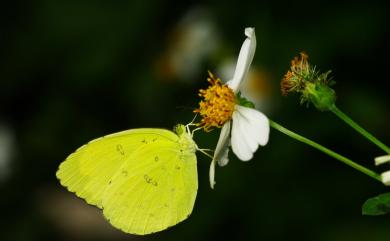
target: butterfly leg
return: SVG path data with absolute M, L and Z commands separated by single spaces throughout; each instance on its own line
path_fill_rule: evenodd
M 213 154 L 214 151 L 210 149 L 201 149 L 197 147 L 197 151 L 199 151 L 205 155 L 211 158 L 212 160 L 213 158 L 213 156 L 207 152 L 212 152 Z

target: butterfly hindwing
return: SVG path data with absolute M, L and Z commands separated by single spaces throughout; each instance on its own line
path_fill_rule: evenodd
M 115 175 L 111 181 L 111 187 L 106 189 L 105 198 L 103 202 L 104 214 L 113 225 L 128 233 L 145 234 L 163 230 L 187 218 L 192 211 L 195 200 L 197 189 L 197 181 L 196 158 L 194 153 L 186 153 L 178 143 L 167 141 L 157 141 L 154 143 L 150 143 L 134 152 L 126 164 L 122 166 L 120 171 Z

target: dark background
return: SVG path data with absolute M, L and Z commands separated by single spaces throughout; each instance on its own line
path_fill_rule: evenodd
M 189 123 L 193 116 L 192 111 L 198 104 L 197 89 L 206 87 L 207 69 L 216 73 L 226 59 L 235 59 L 244 38 L 243 31 L 246 26 L 255 26 L 258 44 L 252 68 L 257 71 L 258 91 L 264 97 L 258 106 L 268 117 L 379 172 L 387 169 L 374 167 L 373 158 L 385 154 L 330 113 L 322 113 L 311 107 L 300 106 L 298 96 L 281 97 L 278 83 L 288 69 L 291 58 L 303 50 L 309 54 L 311 63 L 323 70 L 333 69 L 338 106 L 385 143 L 390 144 L 388 71 L 389 45 L 389 6 L 384 2 L 372 0 L 364 3 L 331 1 L 314 2 L 306 1 L 279 2 L 275 1 L 240 2 L 213 1 L 198 3 L 183 1 L 62 1 L 38 0 L 24 2 L 12 1 L 1 8 L 0 125 L 0 240 L 7 240 L 235 240 L 267 240 L 334 241 L 355 240 L 390 241 L 390 216 L 371 217 L 361 216 L 361 205 L 368 198 L 389 190 L 380 183 L 309 147 L 271 129 L 269 145 L 259 149 L 252 161 L 244 163 L 232 155 L 228 166 L 216 170 L 217 184 L 214 191 L 209 188 L 208 177 L 209 158 L 198 154 L 199 191 L 193 212 L 188 220 L 166 231 L 142 237 L 123 234 L 110 226 L 97 209 L 89 206 L 59 185 L 55 175 L 59 163 L 78 147 L 90 140 L 106 134 L 137 127 L 158 127 L 171 129 L 175 123 Z M 206 134 L 198 132 L 194 139 L 200 147 L 215 148 L 219 130 Z

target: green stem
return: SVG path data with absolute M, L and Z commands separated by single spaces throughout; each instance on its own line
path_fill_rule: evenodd
M 313 141 L 293 132 L 285 128 L 279 124 L 271 120 L 270 121 L 270 126 L 288 136 L 315 148 L 336 159 L 363 173 L 369 176 L 378 181 L 382 181 L 380 175 L 369 169 L 360 165 L 349 159 L 323 146 Z
M 390 148 L 380 141 L 367 131 L 355 122 L 349 117 L 334 105 L 333 106 L 330 110 L 337 116 L 358 132 L 387 153 L 390 154 Z

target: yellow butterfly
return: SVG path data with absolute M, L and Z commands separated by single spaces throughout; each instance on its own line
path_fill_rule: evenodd
M 106 219 L 115 227 L 127 233 L 143 235 L 163 230 L 185 220 L 192 212 L 198 188 L 197 171 L 197 162 L 195 153 L 198 149 L 187 126 L 177 125 L 173 132 L 168 130 L 151 128 L 133 129 L 108 135 L 94 140 L 81 147 L 69 156 L 60 165 L 56 175 L 62 185 L 91 204 L 101 208 Z

